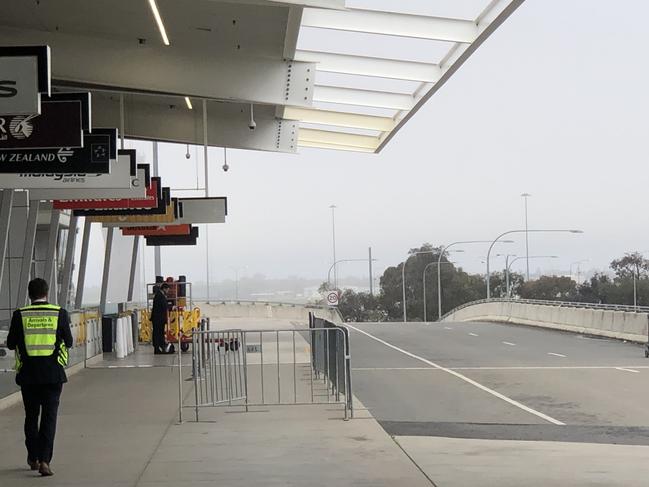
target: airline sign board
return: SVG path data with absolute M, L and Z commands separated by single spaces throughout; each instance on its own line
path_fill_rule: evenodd
M 148 237 L 159 236 L 176 236 L 189 235 L 191 230 L 191 226 L 187 224 L 183 224 L 179 225 L 169 225 L 150 227 L 124 227 L 121 229 L 124 236 L 144 236 Z
M 69 174 L 53 173 L 33 174 L 29 173 L 13 174 L 3 174 L 0 178 L 0 189 L 49 189 L 59 191 L 59 196 L 53 198 L 58 199 L 73 198 L 73 194 L 66 198 L 64 190 L 79 189 L 103 189 L 116 188 L 129 189 L 135 186 L 141 188 L 140 196 L 144 197 L 145 181 L 137 179 L 137 173 L 135 150 L 120 151 L 117 160 L 111 162 L 112 168 L 111 174 L 83 173 Z
M 211 197 L 207 198 L 178 198 L 180 204 L 182 209 L 182 214 L 170 223 L 175 225 L 182 224 L 198 224 L 225 223 L 225 218 L 227 214 L 227 198 L 223 197 Z M 107 221 L 102 221 L 105 227 L 146 226 L 154 226 L 157 222 L 133 222 L 129 225 L 119 221 Z
M 151 236 L 145 237 L 147 247 L 148 246 L 196 246 L 199 233 L 199 227 L 191 227 L 189 235 Z
M 70 93 L 44 98 L 41 102 L 41 114 L 23 115 L 0 115 L 0 149 L 28 149 L 77 148 L 83 147 L 83 130 L 90 130 L 91 126 L 90 117 L 90 93 Z
M 129 208 L 113 209 L 84 209 L 74 210 L 74 216 L 81 216 L 91 217 L 96 216 L 114 216 L 137 215 L 159 215 L 166 214 L 167 208 L 171 202 L 171 189 L 165 186 L 156 197 L 157 204 L 155 207 L 147 208 L 137 207 L 137 203 L 133 203 L 133 207 Z M 131 202 L 127 202 L 127 204 L 131 204 Z
M 0 47 L 0 115 L 29 115 L 41 113 L 41 94 L 49 95 L 51 91 L 51 58 L 49 46 L 14 46 L 10 47 Z
M 153 225 L 168 224 L 172 223 L 178 218 L 182 216 L 182 207 L 177 198 L 172 198 L 171 203 L 165 209 L 165 214 L 141 215 L 121 215 L 99 216 L 94 216 L 86 217 L 86 221 L 103 223 L 109 226 L 137 226 L 138 224 Z
M 0 150 L 0 173 L 21 173 L 44 174 L 53 173 L 70 174 L 89 173 L 106 174 L 110 172 L 110 160 L 115 158 L 117 135 L 116 129 L 109 131 L 103 130 L 96 130 L 91 134 L 86 133 L 84 137 L 84 147 L 78 148 L 69 148 L 65 147 L 45 149 L 6 149 Z
M 146 189 L 146 196 L 143 198 L 111 198 L 89 199 L 78 199 L 55 200 L 53 203 L 53 209 L 84 210 L 120 210 L 140 208 L 154 208 L 158 206 L 159 202 L 162 198 L 160 178 L 152 177 Z M 144 165 L 139 164 L 138 167 L 145 170 Z

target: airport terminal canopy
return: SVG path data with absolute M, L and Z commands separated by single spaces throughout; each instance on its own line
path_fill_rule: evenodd
M 468 58 L 524 0 L 429 0 L 408 3 L 396 0 L 65 0 L 3 1 L 0 19 L 0 45 L 49 45 L 52 50 L 52 79 L 55 90 L 90 90 L 93 95 L 93 119 L 97 127 L 124 127 L 125 137 L 256 150 L 296 152 L 299 146 L 378 153 L 419 108 L 451 77 Z M 249 129 L 253 117 L 257 128 Z

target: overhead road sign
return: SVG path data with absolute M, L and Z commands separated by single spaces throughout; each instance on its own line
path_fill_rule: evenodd
M 77 148 L 83 147 L 83 130 L 90 130 L 90 93 L 81 93 L 59 98 L 56 94 L 41 101 L 41 114 L 23 115 L 0 115 L 0 149 L 30 149 Z
M 227 214 L 227 198 L 223 197 L 211 197 L 207 198 L 178 198 L 182 209 L 182 214 L 168 224 L 202 224 L 225 223 L 225 218 Z M 158 222 L 135 222 L 131 225 L 125 225 L 124 222 L 108 221 L 103 221 L 104 227 L 145 226 L 152 226 Z
M 69 148 L 65 147 L 46 149 L 6 149 L 0 150 L 0 173 L 63 174 L 72 174 L 87 173 L 106 174 L 110 173 L 111 146 L 116 138 L 116 129 L 111 136 L 109 133 L 102 134 L 97 131 L 91 134 L 87 133 L 84 135 L 85 147 Z
M 50 95 L 51 89 L 51 54 L 48 46 L 14 46 L 10 47 L 0 47 L 0 115 L 32 115 L 41 113 L 41 94 Z
M 146 189 L 146 196 L 143 198 L 111 198 L 89 199 L 77 199 L 57 200 L 53 201 L 53 208 L 61 210 L 124 210 L 140 208 L 156 208 L 162 199 L 162 191 L 160 178 L 152 177 Z M 138 168 L 143 168 L 149 165 L 138 164 Z M 87 212 L 83 212 L 82 216 L 86 216 Z
M 121 229 L 123 236 L 144 236 L 148 237 L 159 236 L 176 236 L 189 235 L 192 227 L 188 224 L 182 224 L 180 225 L 169 225 L 150 227 L 124 227 Z
M 157 205 L 152 207 L 139 207 L 137 202 L 141 200 L 126 201 L 124 200 L 117 200 L 127 207 L 102 208 L 88 209 L 74 209 L 74 216 L 98 217 L 103 216 L 114 216 L 116 217 L 130 215 L 161 215 L 166 214 L 167 208 L 171 203 L 171 190 L 167 187 L 163 187 L 158 193 L 156 184 L 156 188 L 155 201 L 157 201 Z
M 147 247 L 148 246 L 192 246 L 196 245 L 199 234 L 199 227 L 191 227 L 189 235 L 163 236 L 153 236 L 145 237 Z

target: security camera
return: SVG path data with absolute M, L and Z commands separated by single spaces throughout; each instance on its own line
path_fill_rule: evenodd
M 248 126 L 250 130 L 255 130 L 257 125 L 254 119 L 254 107 L 252 103 L 250 106 L 250 118 Z
M 222 166 L 223 171 L 226 172 L 228 171 L 230 166 L 226 163 Z
M 190 159 L 191 157 L 190 153 L 188 151 L 185 155 L 186 159 Z

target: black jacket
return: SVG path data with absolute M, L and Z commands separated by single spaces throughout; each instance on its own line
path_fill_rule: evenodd
M 154 325 L 164 325 L 167 321 L 167 299 L 165 295 L 161 290 L 157 290 L 154 297 L 153 302 L 152 309 L 151 320 Z
M 17 309 L 12 317 L 9 333 L 7 337 L 7 347 L 11 350 L 18 349 L 22 360 L 22 366 L 16 377 L 16 384 L 21 385 L 48 384 L 66 383 L 67 379 L 64 368 L 57 361 L 58 351 L 48 357 L 29 357 L 26 352 L 21 312 Z M 68 313 L 65 309 L 61 308 L 59 314 L 57 332 L 57 348 L 63 343 L 69 349 L 73 344 L 73 340 Z M 48 304 L 46 303 L 33 303 L 37 304 Z

